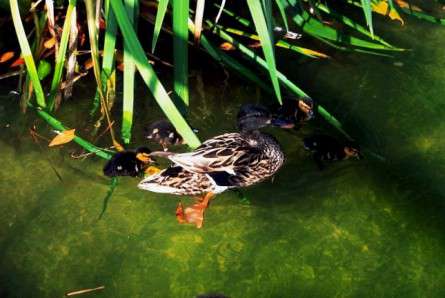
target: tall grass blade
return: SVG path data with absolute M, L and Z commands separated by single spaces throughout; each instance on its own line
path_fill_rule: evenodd
M 273 47 L 272 37 L 269 33 L 271 28 L 268 28 L 261 4 L 258 0 L 246 0 L 253 20 L 260 39 L 264 55 L 266 59 L 268 65 L 268 69 L 278 102 L 281 104 L 282 103 L 280 87 L 278 82 L 276 66 Z
M 115 75 L 113 75 L 115 72 L 115 49 L 116 43 L 117 25 L 115 17 L 113 12 L 109 4 L 110 0 L 105 0 L 105 17 L 106 25 L 104 43 L 103 49 L 102 70 L 101 75 L 102 93 L 105 94 L 106 102 L 114 102 L 115 96 Z M 96 91 L 95 97 L 93 103 L 93 107 L 89 115 L 93 115 L 96 111 L 100 104 L 100 97 L 99 90 Z
M 200 142 L 177 108 L 171 100 L 145 55 L 144 51 L 135 33 L 129 20 L 121 0 L 114 0 L 110 2 L 116 17 L 120 29 L 121 29 L 125 43 L 126 41 L 132 54 L 138 70 L 142 78 L 153 94 L 154 97 L 163 111 L 184 139 L 187 144 L 192 148 L 199 146 Z
M 77 48 L 78 33 L 77 22 L 77 11 L 75 7 L 72 14 L 72 17 L 70 31 L 70 37 L 68 47 L 68 57 L 67 66 L 66 79 L 67 85 L 64 90 L 64 98 L 67 99 L 72 97 L 72 92 L 74 81 L 73 83 L 74 77 L 75 69 L 77 62 L 77 54 L 76 56 Z M 58 105 L 56 101 L 55 106 L 56 110 Z
M 62 77 L 62 72 L 64 68 L 67 47 L 68 47 L 69 36 L 71 29 L 71 25 L 73 13 L 74 9 L 75 9 L 77 0 L 70 0 L 68 6 L 64 24 L 60 43 L 60 47 L 57 52 L 56 57 L 56 61 L 54 73 L 51 85 L 50 94 L 48 100 L 49 109 L 51 112 L 54 108 L 56 96 L 60 96 L 60 84 Z
M 123 60 L 124 66 L 123 98 L 123 106 L 122 125 L 121 132 L 122 138 L 125 144 L 129 144 L 131 139 L 131 132 L 133 121 L 134 92 L 135 66 L 131 52 L 126 41 L 124 41 L 124 56 Z M 137 27 L 135 24 L 135 18 L 138 14 L 138 0 L 125 0 L 125 3 L 129 20 L 133 27 L 136 33 Z
M 20 16 L 19 8 L 17 0 L 10 0 L 10 6 L 11 14 L 16 33 L 22 53 L 22 56 L 24 60 L 26 65 L 27 71 L 32 82 L 36 95 L 36 100 L 38 105 L 43 108 L 46 108 L 46 105 L 44 93 L 38 77 L 37 70 L 34 60 Z
M 100 100 L 101 101 L 102 111 L 105 115 L 108 125 L 110 128 L 109 130 L 112 143 L 116 146 L 120 146 L 117 142 L 114 133 L 114 131 L 111 125 L 111 120 L 109 114 L 109 108 L 108 103 L 105 98 L 103 92 L 100 73 L 98 43 L 98 33 L 96 25 L 96 18 L 92 0 L 84 0 L 87 14 L 87 21 L 91 51 L 91 56 L 93 63 L 93 70 L 96 81 L 98 88 Z
M 205 0 L 197 0 L 195 15 L 195 19 L 194 24 L 195 24 L 194 37 L 195 42 L 198 46 L 199 43 L 202 29 L 202 25 L 204 12 L 205 4 Z
M 372 18 L 372 13 L 371 0 L 361 0 L 362 8 L 365 16 L 366 22 L 370 30 L 371 35 L 373 36 L 374 34 Z
M 226 3 L 226 0 L 222 0 L 220 6 L 219 5 L 219 10 L 215 18 L 215 24 L 218 24 L 219 20 L 221 16 Z
M 173 43 L 174 69 L 174 97 L 175 101 L 184 115 L 186 111 L 186 108 L 189 104 L 188 75 L 188 24 L 189 0 L 173 0 Z
M 280 0 L 276 0 L 275 2 L 278 8 L 285 27 L 286 31 L 289 31 L 288 21 L 287 20 L 287 16 L 285 11 L 285 7 L 283 5 Z
M 169 1 L 170 0 L 159 0 L 158 6 L 158 10 L 156 15 L 156 19 L 154 29 L 151 47 L 151 52 L 154 53 L 157 42 L 162 26 L 163 21 L 168 7 Z
M 220 26 L 216 26 L 213 31 L 220 37 L 225 40 L 233 44 L 243 55 L 245 57 L 254 62 L 261 67 L 266 71 L 268 70 L 268 64 L 263 59 L 259 57 L 251 50 L 232 38 L 232 37 L 223 31 Z M 286 88 L 299 97 L 310 97 L 306 93 L 291 81 L 283 74 L 277 70 L 277 77 L 279 80 Z M 340 122 L 325 109 L 320 105 L 318 105 L 318 111 L 320 115 L 332 125 L 335 127 L 348 138 L 351 139 L 351 138 L 344 130 Z M 213 24 L 207 20 L 207 23 L 211 28 Z
M 201 37 L 201 44 L 202 46 L 212 58 L 224 65 L 228 66 L 233 69 L 236 74 L 240 74 L 259 86 L 260 87 L 267 92 L 270 92 L 270 88 L 268 84 L 267 84 L 262 80 L 251 70 L 247 67 L 238 62 L 237 60 L 231 57 L 216 47 L 211 44 L 203 34 Z M 194 33 L 194 26 L 193 22 L 189 19 L 189 29 L 193 35 Z

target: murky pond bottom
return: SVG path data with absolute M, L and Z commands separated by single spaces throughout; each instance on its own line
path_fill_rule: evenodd
M 343 54 L 343 58 L 300 66 L 291 75 L 343 122 L 345 127 L 365 148 L 384 157 L 384 162 L 369 155 L 363 160 L 332 164 L 320 172 L 301 145 L 302 136 L 321 130 L 336 133 L 320 119 L 294 134 L 270 130 L 282 143 L 287 160 L 275 179 L 244 190 L 249 204 L 230 191 L 218 196 L 207 210 L 203 230 L 177 224 L 174 212 L 180 197 L 154 194 L 137 189 L 138 178 L 120 178 L 103 216 L 99 219 L 110 182 L 102 173 L 103 161 L 98 158 L 80 160 L 70 159 L 70 152 L 79 148 L 74 145 L 49 150 L 43 141 L 40 146 L 31 141 L 28 130 L 35 120 L 31 111 L 24 117 L 15 112 L 17 104 L 7 97 L 2 98 L 0 114 L 0 295 L 14 297 L 61 297 L 68 291 L 105 285 L 105 290 L 89 295 L 100 297 L 192 297 L 205 293 L 220 293 L 232 297 L 439 297 L 445 296 L 444 181 L 445 124 L 443 120 L 445 81 L 444 28 L 413 21 L 403 29 L 387 29 L 401 44 L 414 50 L 394 59 Z M 241 103 L 267 101 L 256 97 L 254 88 L 232 76 L 227 87 L 204 76 L 204 87 L 193 78 L 191 124 L 200 129 L 201 139 L 233 130 L 237 109 Z M 78 86 L 76 101 L 67 102 L 57 116 L 70 126 L 81 122 L 89 108 L 92 87 Z M 141 102 L 136 121 L 133 146 L 144 144 L 142 127 L 161 114 L 144 89 L 136 97 Z M 38 127 L 48 133 L 48 126 L 37 120 Z M 61 174 L 62 181 L 58 180 L 50 164 Z M 423 36 L 422 44 L 412 35 Z M 192 200 L 181 198 L 188 205 Z

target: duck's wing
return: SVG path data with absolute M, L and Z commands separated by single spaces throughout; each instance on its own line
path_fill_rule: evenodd
M 203 193 L 215 191 L 215 184 L 205 174 L 191 173 L 178 166 L 172 166 L 154 175 L 149 176 L 145 178 L 138 184 L 138 188 L 159 193 L 167 193 L 181 195 L 199 195 Z
M 236 169 L 241 164 L 249 163 L 249 161 L 258 150 L 250 145 L 239 133 L 228 133 L 210 139 L 204 142 L 202 145 L 192 152 L 172 155 L 167 157 L 173 162 L 188 171 L 196 173 L 226 172 L 232 175 L 236 175 Z

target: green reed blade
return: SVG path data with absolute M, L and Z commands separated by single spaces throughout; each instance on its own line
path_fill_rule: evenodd
M 59 48 L 57 52 L 55 67 L 50 92 L 48 99 L 48 106 L 50 111 L 53 110 L 57 93 L 60 92 L 60 85 L 63 71 L 70 32 L 73 12 L 76 6 L 77 0 L 70 0 L 68 6 L 63 27 L 62 35 Z
M 372 12 L 371 1 L 369 0 L 361 0 L 362 8 L 365 16 L 366 22 L 370 30 L 371 35 L 373 36 L 374 32 L 373 27 L 372 16 Z
M 156 19 L 154 29 L 151 47 L 151 52 L 154 53 L 157 42 L 162 26 L 163 21 L 168 7 L 169 1 L 170 0 L 159 0 L 158 6 L 158 10 L 156 15 Z
M 235 13 L 231 11 L 224 8 L 223 7 L 222 12 L 223 12 L 228 15 L 235 19 L 236 20 L 241 24 L 246 27 L 250 27 L 252 25 L 251 21 L 244 18 L 243 18 Z M 214 6 L 220 9 L 221 9 L 221 6 L 219 4 L 215 3 L 214 2 Z M 280 1 L 282 0 L 278 0 L 276 1 Z
M 350 35 L 346 35 L 335 29 L 322 23 L 318 20 L 314 18 L 309 14 L 305 11 L 301 11 L 300 14 L 294 12 L 292 16 L 292 20 L 299 26 L 301 26 L 304 32 L 312 36 L 321 40 L 329 40 L 335 42 L 342 43 L 354 47 L 359 47 L 366 48 L 374 50 L 380 50 L 399 51 L 403 49 L 393 48 L 395 47 L 389 47 L 377 42 L 373 42 L 361 39 Z M 299 10 L 297 0 L 281 0 L 286 10 Z
M 35 91 L 37 104 L 42 108 L 46 108 L 45 96 L 39 79 L 36 66 L 34 60 L 20 16 L 19 8 L 17 0 L 10 0 L 10 6 L 11 14 L 13 22 L 16 32 L 19 43 L 24 61 L 31 81 L 32 81 L 33 87 Z
M 262 80 L 251 70 L 247 67 L 238 62 L 238 61 L 211 44 L 203 34 L 201 37 L 201 44 L 203 47 L 212 58 L 221 63 L 232 68 L 236 74 L 240 74 L 250 80 L 257 85 L 267 92 L 271 92 L 269 85 Z M 194 33 L 194 23 L 189 19 L 189 29 L 193 35 Z
M 370 38 L 372 38 L 377 41 L 386 46 L 389 47 L 396 49 L 396 48 L 384 40 L 380 37 L 374 34 L 374 35 L 364 27 L 351 19 L 334 11 L 327 6 L 320 3 L 317 6 L 320 10 L 324 12 L 340 21 L 344 24 L 354 29 L 360 33 Z M 400 49 L 398 50 L 402 50 L 404 49 Z
M 215 26 L 213 32 L 223 39 L 233 44 L 243 55 L 243 56 L 254 62 L 261 67 L 266 71 L 268 70 L 268 64 L 263 59 L 259 57 L 252 51 L 234 39 L 228 34 L 223 31 L 220 26 Z M 306 93 L 291 81 L 283 74 L 277 70 L 277 77 L 282 84 L 289 90 L 296 95 L 300 97 L 310 97 Z M 351 138 L 344 130 L 340 122 L 325 109 L 320 105 L 318 105 L 318 111 L 320 115 L 332 125 L 335 127 L 348 138 Z M 213 25 L 213 23 L 208 20 L 206 22 L 211 28 Z
M 277 76 L 277 72 L 274 54 L 274 50 L 272 40 L 272 38 L 269 33 L 270 31 L 267 25 L 263 10 L 260 2 L 256 0 L 246 0 L 254 23 L 259 36 L 263 51 L 264 55 L 268 65 L 268 69 L 278 102 L 281 104 L 282 103 L 280 87 L 278 81 Z
M 284 6 L 283 5 L 280 0 L 276 0 L 275 2 L 278 8 L 286 30 L 289 31 L 288 20 L 287 22 L 287 17 Z
M 189 0 L 173 0 L 173 35 L 174 85 L 174 94 L 173 98 L 175 103 L 179 108 L 184 116 L 186 112 L 186 108 L 189 104 L 188 75 L 188 23 Z
M 131 132 L 133 121 L 134 93 L 135 66 L 131 52 L 126 41 L 124 41 L 124 56 L 123 61 L 124 65 L 123 92 L 123 106 L 122 123 L 121 132 L 122 138 L 125 144 L 129 144 L 131 139 Z M 136 33 L 137 31 L 137 26 L 135 26 L 135 18 L 138 14 L 138 0 L 124 0 L 128 15 L 129 20 L 133 27 Z
M 101 83 L 103 88 L 102 92 L 105 94 L 107 102 L 114 102 L 115 94 L 115 82 L 111 82 L 111 80 L 115 80 L 115 76 L 111 75 L 115 72 L 115 49 L 116 43 L 117 25 L 115 17 L 113 12 L 109 5 L 110 0 L 106 0 L 104 4 L 105 4 L 105 17 L 106 25 L 104 42 L 103 51 L 102 68 L 101 77 Z M 100 105 L 100 98 L 99 91 L 97 90 L 94 98 L 92 111 L 90 111 L 90 115 L 94 115 Z
M 128 45 L 128 47 L 132 54 L 138 70 L 142 78 L 153 94 L 154 97 L 163 111 L 184 139 L 187 144 L 193 149 L 201 144 L 199 140 L 181 114 L 170 98 L 151 65 L 150 65 L 142 47 L 133 29 L 121 0 L 114 0 L 110 2 L 125 41 Z
M 118 177 L 112 177 L 110 182 L 109 189 L 107 192 L 107 193 L 103 200 L 103 205 L 102 210 L 98 218 L 98 220 L 102 219 L 102 218 L 106 211 L 108 206 L 109 200 L 110 200 L 113 193 L 118 184 Z
M 173 41 L 174 75 L 174 97 L 175 102 L 178 106 L 184 115 L 186 111 L 186 108 L 189 104 L 188 75 L 188 22 L 189 0 L 173 0 Z

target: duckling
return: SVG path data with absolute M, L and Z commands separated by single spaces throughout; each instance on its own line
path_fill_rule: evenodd
M 133 176 L 131 177 L 141 176 L 150 163 L 153 161 L 150 156 L 151 151 L 145 147 L 140 147 L 134 151 L 128 150 L 119 152 L 113 155 L 113 156 L 106 164 L 103 169 L 103 174 L 109 177 L 122 176 Z
M 160 152 L 174 163 L 171 166 L 157 174 L 147 177 L 140 182 L 138 188 L 154 192 L 182 195 L 200 196 L 197 204 L 184 210 L 178 207 L 177 218 L 180 223 L 194 223 L 199 229 L 202 225 L 203 214 L 208 205 L 208 201 L 215 195 L 223 192 L 228 189 L 246 187 L 260 182 L 274 175 L 280 168 L 284 161 L 284 155 L 277 141 L 271 136 L 259 132 L 256 128 L 266 126 L 267 118 L 263 118 L 261 112 L 257 117 L 239 118 L 241 132 L 222 134 L 207 140 L 193 152 L 177 154 L 166 152 Z
M 345 160 L 354 157 L 360 160 L 362 157 L 359 150 L 359 146 L 350 142 L 342 143 L 330 136 L 324 135 L 312 135 L 314 136 L 307 137 L 303 139 L 305 149 L 310 151 L 313 153 L 313 157 L 318 166 L 320 170 L 324 168 L 323 161 L 332 161 Z
M 147 134 L 146 138 L 155 142 L 159 143 L 162 147 L 164 151 L 167 151 L 169 146 L 174 145 L 182 144 L 183 140 L 174 127 L 168 120 L 162 119 L 150 124 L 146 129 Z
M 277 109 L 277 110 L 271 123 L 275 126 L 279 126 L 282 128 L 290 129 L 294 128 L 297 129 L 301 127 L 304 122 L 311 120 L 315 118 L 316 105 L 313 99 L 308 97 L 303 97 L 296 100 L 288 97 L 283 99 L 283 105 Z
M 268 125 L 272 123 L 272 117 L 271 113 L 265 106 L 257 104 L 252 104 L 248 103 L 241 106 L 239 112 L 238 110 L 237 119 L 238 129 L 246 131 L 251 130 L 258 129 Z

